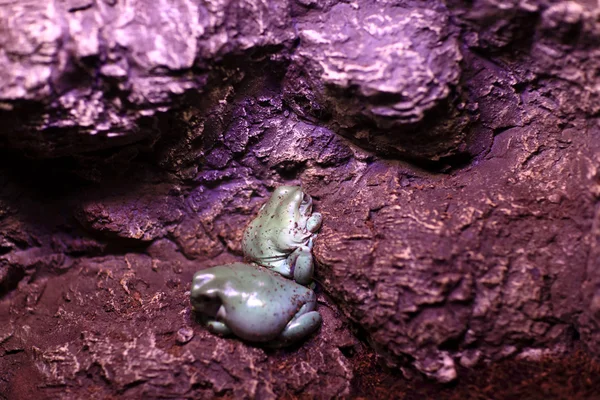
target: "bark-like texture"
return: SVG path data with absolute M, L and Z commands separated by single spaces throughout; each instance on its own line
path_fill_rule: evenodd
M 335 1 L 249 2 L 0 2 L 1 183 L 0 188 L 0 393 L 7 398 L 38 396 L 80 398 L 122 395 L 136 397 L 335 397 L 355 395 L 366 374 L 357 355 L 366 343 L 391 367 L 409 376 L 416 370 L 442 382 L 454 380 L 459 370 L 513 356 L 532 359 L 568 351 L 577 340 L 596 358 L 600 335 L 600 203 L 600 125 L 597 117 L 600 112 L 600 11 L 595 4 L 571 2 L 449 2 Z M 325 218 L 314 248 L 323 328 L 299 348 L 271 352 L 207 334 L 190 314 L 186 291 L 195 270 L 241 259 L 241 237 L 243 229 L 276 185 L 301 183 Z

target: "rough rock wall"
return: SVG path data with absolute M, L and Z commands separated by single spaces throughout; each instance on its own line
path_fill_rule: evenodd
M 174 2 L 0 2 L 1 181 L 0 186 L 0 393 L 9 398 L 43 394 L 68 398 L 117 395 L 163 397 L 337 397 L 353 395 L 353 356 L 366 342 L 391 366 L 411 376 L 411 367 L 442 382 L 456 379 L 457 369 L 510 356 L 535 357 L 542 353 L 566 351 L 578 338 L 597 356 L 599 307 L 600 146 L 598 121 L 600 81 L 598 5 L 584 2 L 391 2 L 257 2 Z M 186 292 L 195 270 L 239 259 L 242 229 L 275 186 L 284 183 L 302 183 L 326 218 L 314 249 L 324 324 L 319 334 L 297 349 L 271 352 L 207 334 L 190 316 Z

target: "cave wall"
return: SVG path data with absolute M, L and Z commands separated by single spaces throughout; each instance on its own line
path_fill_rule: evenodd
M 597 357 L 599 309 L 600 165 L 599 115 L 600 67 L 598 5 L 592 2 L 410 1 L 218 1 L 179 1 L 34 1 L 0 4 L 0 213 L 0 393 L 7 398 L 111 396 L 276 398 L 302 395 L 329 398 L 354 395 L 355 354 L 372 348 L 386 365 L 410 378 L 419 373 L 441 382 L 456 380 L 459 371 L 510 357 L 530 359 L 569 351 L 576 342 Z M 321 332 L 296 349 L 269 351 L 208 334 L 190 315 L 187 290 L 195 270 L 241 259 L 240 237 L 246 224 L 277 185 L 300 184 L 314 197 L 325 222 L 315 243 Z

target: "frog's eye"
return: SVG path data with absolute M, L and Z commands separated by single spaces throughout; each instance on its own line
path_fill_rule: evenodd
M 204 295 L 198 295 L 194 297 L 194 300 L 198 303 L 202 304 L 206 304 L 210 302 L 211 299 L 208 296 Z
M 214 317 L 217 313 L 221 304 L 219 300 L 207 294 L 203 293 L 201 294 L 193 294 L 191 298 L 192 308 L 193 306 L 194 311 L 203 314 L 207 316 Z

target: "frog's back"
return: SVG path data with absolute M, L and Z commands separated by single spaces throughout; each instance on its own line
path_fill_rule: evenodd
M 247 226 L 242 237 L 242 246 L 245 256 L 255 261 L 260 260 L 259 264 L 274 266 L 281 258 L 285 258 L 288 254 L 281 249 L 287 247 L 279 244 L 282 235 L 293 223 L 293 214 L 289 209 L 292 203 L 292 196 L 302 189 L 297 186 L 280 186 L 273 193 L 270 198 L 261 209 L 258 214 Z

